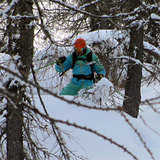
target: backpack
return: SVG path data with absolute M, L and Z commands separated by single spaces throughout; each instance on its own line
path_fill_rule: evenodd
M 77 60 L 87 60 L 88 64 L 90 62 L 92 62 L 92 52 L 91 51 L 86 55 L 86 59 L 82 59 L 78 58 L 77 54 L 75 53 L 77 52 L 73 52 L 72 55 L 72 65 L 71 69 L 73 69 L 75 64 Z M 91 68 L 91 72 L 92 72 L 90 77 L 87 79 L 93 80 L 95 84 L 94 73 L 93 69 L 94 63 L 90 63 L 92 64 L 89 64 Z M 82 78 L 86 79 L 86 76 L 82 75 L 81 74 L 78 78 L 78 80 Z M 62 75 L 69 70 L 70 69 L 67 70 L 60 75 L 60 76 L 64 76 Z
M 73 69 L 75 64 L 77 60 L 87 60 L 87 62 L 92 62 L 92 52 L 91 51 L 86 55 L 86 59 L 82 59 L 78 58 L 78 57 L 75 51 L 74 53 L 73 51 L 72 56 L 72 67 L 71 68 Z M 91 66 L 91 68 L 92 68 L 92 67 Z
M 75 64 L 77 60 L 87 60 L 88 64 L 90 62 L 92 62 L 92 52 L 91 51 L 86 55 L 86 59 L 77 58 L 79 57 L 77 56 L 76 52 L 73 52 L 72 55 L 72 67 L 71 68 L 73 69 Z M 94 63 L 91 63 L 89 64 L 91 68 L 91 72 L 92 72 L 90 77 L 88 79 L 95 81 L 94 80 L 94 73 L 93 69 Z M 78 79 L 85 78 L 83 79 L 87 79 L 85 77 L 87 76 L 82 75 L 81 76 L 80 75 Z

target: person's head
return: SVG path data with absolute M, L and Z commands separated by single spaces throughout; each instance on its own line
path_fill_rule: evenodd
M 85 51 L 86 47 L 86 42 L 83 38 L 79 38 L 75 41 L 74 46 L 77 53 L 77 55 L 83 55 Z

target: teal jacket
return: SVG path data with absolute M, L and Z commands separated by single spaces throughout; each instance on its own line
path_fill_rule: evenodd
M 86 53 L 84 55 L 80 56 L 77 57 L 77 61 L 76 61 L 72 71 L 73 75 L 84 75 L 86 76 L 92 74 L 91 66 L 88 63 L 86 59 L 86 55 L 90 52 L 90 49 L 86 48 Z M 93 67 L 93 71 L 97 73 L 98 74 L 102 74 L 104 77 L 106 73 L 104 68 L 103 66 L 96 55 L 93 52 L 92 54 L 92 60 L 94 63 Z M 60 65 L 60 66 L 56 64 L 55 67 L 56 71 L 60 72 L 64 72 L 69 69 L 72 68 L 73 59 L 72 58 L 72 54 L 70 54 L 66 59 L 64 63 Z M 71 80 L 72 83 L 79 85 L 86 85 L 90 86 L 94 84 L 94 80 L 79 79 L 75 77 L 74 76 Z

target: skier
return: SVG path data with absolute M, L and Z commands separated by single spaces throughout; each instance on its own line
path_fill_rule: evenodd
M 75 51 L 73 53 L 66 57 L 64 56 L 59 58 L 56 62 L 55 68 L 57 72 L 61 72 L 62 74 L 64 73 L 71 68 L 72 70 L 73 76 L 70 82 L 67 86 L 63 88 L 60 94 L 61 95 L 71 95 L 76 96 L 81 89 L 87 89 L 94 84 L 94 72 L 96 73 L 99 79 L 99 80 L 106 75 L 105 70 L 103 66 L 96 55 L 93 53 L 92 53 L 90 49 L 86 47 L 86 42 L 83 38 L 79 38 L 75 41 L 74 46 Z

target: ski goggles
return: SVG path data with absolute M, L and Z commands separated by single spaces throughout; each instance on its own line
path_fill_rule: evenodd
M 75 49 L 77 52 L 81 52 L 84 51 L 85 48 L 79 48 L 75 47 Z

